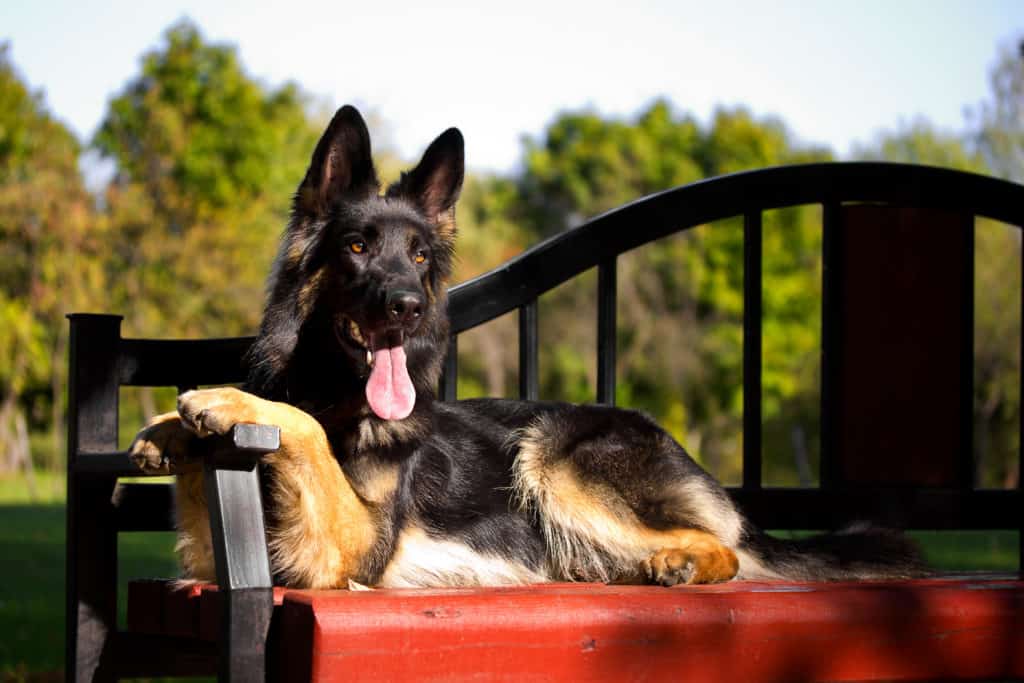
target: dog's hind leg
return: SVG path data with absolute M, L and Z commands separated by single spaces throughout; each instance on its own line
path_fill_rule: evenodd
M 514 477 L 516 494 L 522 506 L 532 511 L 544 535 L 552 574 L 561 578 L 609 582 L 711 583 L 729 580 L 737 574 L 739 563 L 733 549 L 740 539 L 743 520 L 723 490 L 695 464 L 671 438 L 640 413 L 589 406 L 566 406 L 542 416 L 518 435 Z
M 690 584 L 716 583 L 730 580 L 738 574 L 739 563 L 736 554 L 712 535 L 699 530 L 680 530 L 675 533 L 678 539 L 676 544 L 661 549 L 642 562 L 644 577 L 650 582 L 668 586 L 681 583 Z

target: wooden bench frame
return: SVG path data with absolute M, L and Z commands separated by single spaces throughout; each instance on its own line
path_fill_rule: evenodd
M 940 487 L 849 486 L 832 462 L 839 404 L 840 282 L 834 273 L 843 253 L 838 234 L 842 207 L 852 202 L 947 210 L 1024 227 L 1024 186 L 968 173 L 920 166 L 872 163 L 834 163 L 792 166 L 748 172 L 703 181 L 640 199 L 545 241 L 489 273 L 451 289 L 450 303 L 453 331 L 440 394 L 444 400 L 456 399 L 457 335 L 515 309 L 519 312 L 520 396 L 538 398 L 538 296 L 593 266 L 598 270 L 597 401 L 612 404 L 615 396 L 617 255 L 667 235 L 723 218 L 744 217 L 743 411 L 743 485 L 730 491 L 753 520 L 765 528 L 826 528 L 862 516 L 915 529 L 1024 529 L 1024 496 L 1020 490 L 976 490 L 971 482 L 971 391 L 966 392 L 957 485 Z M 212 445 L 205 468 L 222 608 L 220 645 L 120 631 L 116 628 L 117 532 L 172 529 L 170 486 L 119 483 L 119 477 L 140 475 L 118 446 L 118 388 L 125 385 L 174 386 L 182 391 L 201 385 L 235 383 L 245 379 L 241 359 L 253 338 L 210 340 L 150 340 L 121 338 L 119 315 L 71 314 L 67 502 L 67 621 L 66 670 L 68 680 L 94 680 L 133 675 L 189 675 L 218 671 L 221 680 L 253 680 L 265 676 L 266 637 L 273 601 L 255 467 L 260 454 L 276 448 L 276 429 L 256 426 L 237 429 L 230 438 Z M 761 486 L 761 386 L 762 214 L 765 210 L 807 204 L 823 206 L 822 472 L 820 489 L 774 489 Z M 969 339 L 973 318 L 966 316 L 962 333 Z M 963 361 L 971 363 L 973 349 L 967 344 Z M 973 239 L 964 242 L 973 264 Z

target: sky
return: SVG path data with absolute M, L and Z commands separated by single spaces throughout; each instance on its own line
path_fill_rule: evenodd
M 1024 34 L 1024 0 L 911 0 L 727 2 L 568 2 L 529 0 L 510 2 L 376 2 L 188 2 L 137 0 L 88 1 L 4 0 L 0 4 L 0 41 L 10 41 L 13 60 L 32 87 L 43 91 L 50 109 L 86 140 L 101 122 L 107 102 L 139 71 L 142 54 L 159 46 L 166 28 L 184 16 L 194 20 L 208 40 L 235 44 L 249 73 L 272 86 L 292 79 L 327 107 L 352 103 L 381 122 L 375 133 L 407 160 L 416 158 L 435 135 L 455 124 L 467 139 L 467 162 L 471 169 L 508 172 L 521 161 L 523 136 L 538 136 L 560 111 L 588 108 L 612 116 L 631 117 L 657 96 L 667 97 L 676 109 L 708 121 L 716 106 L 746 105 L 757 115 L 778 115 L 802 142 L 826 145 L 843 157 L 855 143 L 868 143 L 880 132 L 922 116 L 944 130 L 962 130 L 966 111 L 989 94 L 988 75 L 999 47 Z

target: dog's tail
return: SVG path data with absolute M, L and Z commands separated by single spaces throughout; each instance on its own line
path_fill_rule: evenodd
M 917 545 L 900 532 L 858 522 L 837 532 L 797 539 L 781 539 L 756 529 L 748 529 L 737 549 L 740 565 L 738 579 L 775 579 L 817 581 L 828 581 L 914 578 L 927 575 L 927 569 Z

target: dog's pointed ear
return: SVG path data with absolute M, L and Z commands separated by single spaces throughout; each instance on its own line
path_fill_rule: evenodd
M 458 128 L 450 128 L 433 141 L 416 167 L 402 175 L 401 179 L 387 194 L 404 196 L 414 202 L 437 227 L 439 235 L 446 239 L 453 239 L 455 232 L 455 205 L 460 193 L 464 177 L 464 139 Z
M 346 194 L 375 193 L 380 189 L 372 159 L 369 131 L 363 119 L 354 107 L 346 105 L 337 111 L 315 148 L 311 162 L 296 198 L 296 207 L 314 215 L 322 215 L 339 196 Z

